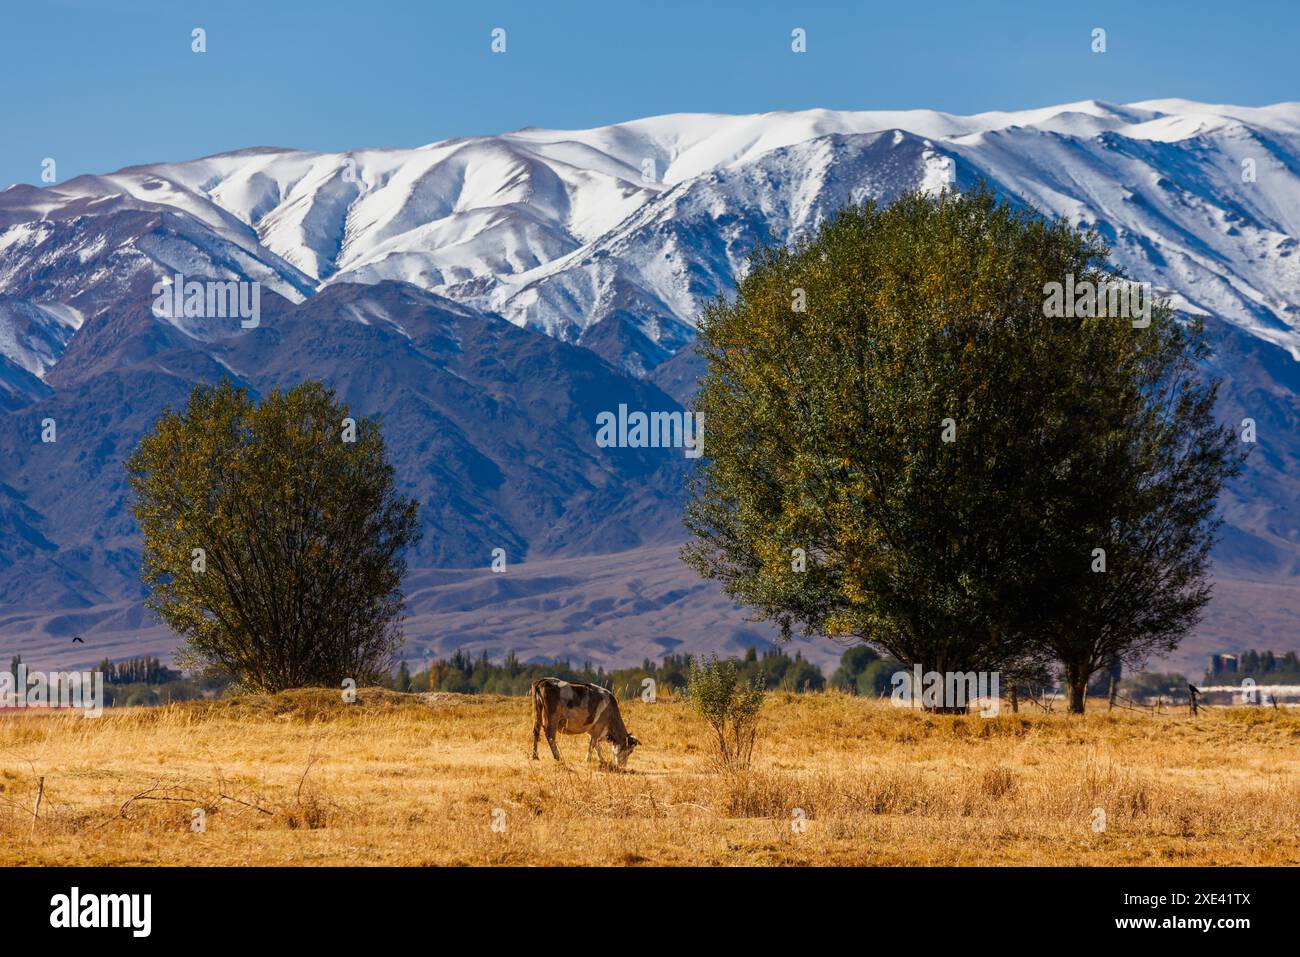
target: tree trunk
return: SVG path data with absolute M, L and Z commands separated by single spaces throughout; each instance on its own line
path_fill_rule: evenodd
M 1078 665 L 1067 664 L 1066 671 L 1066 676 L 1070 697 L 1069 709 L 1071 713 L 1078 714 L 1084 713 L 1087 687 L 1087 682 L 1089 675 L 1089 670 Z
M 953 670 L 953 666 L 948 662 L 941 659 L 935 663 L 933 667 L 923 667 L 922 675 L 935 673 L 941 676 L 941 683 L 938 695 L 939 700 L 937 704 L 927 704 L 923 691 L 919 688 L 917 693 L 921 695 L 920 699 L 923 711 L 934 714 L 963 715 L 968 713 L 968 705 L 958 705 L 953 702 L 946 701 L 947 677 Z M 925 682 L 921 683 L 923 690 Z

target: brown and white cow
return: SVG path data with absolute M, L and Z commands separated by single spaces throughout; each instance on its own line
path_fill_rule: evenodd
M 615 696 L 607 689 L 594 685 L 549 677 L 536 680 L 532 686 L 533 708 L 533 760 L 538 759 L 538 740 L 543 729 L 554 759 L 562 760 L 555 739 L 556 733 L 589 734 L 588 762 L 593 748 L 601 764 L 606 763 L 600 745 L 607 741 L 611 743 L 619 768 L 625 767 L 628 758 L 640 741 L 628 732 L 623 722 Z

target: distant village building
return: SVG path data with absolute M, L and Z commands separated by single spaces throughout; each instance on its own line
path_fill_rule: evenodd
M 1236 655 L 1224 654 L 1216 654 L 1211 656 L 1211 671 L 1213 675 L 1235 674 L 1238 670 L 1238 659 Z

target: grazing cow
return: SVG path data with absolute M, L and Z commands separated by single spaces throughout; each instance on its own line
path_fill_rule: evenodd
M 532 759 L 538 760 L 538 744 L 540 733 L 544 731 L 553 756 L 558 762 L 561 758 L 555 739 L 556 733 L 589 734 L 588 762 L 593 748 L 601 765 L 606 763 L 600 745 L 607 741 L 611 743 L 619 768 L 625 767 L 628 757 L 640 742 L 628 732 L 623 722 L 615 696 L 608 690 L 592 684 L 573 682 L 549 677 L 536 680 L 532 686 L 534 723 Z

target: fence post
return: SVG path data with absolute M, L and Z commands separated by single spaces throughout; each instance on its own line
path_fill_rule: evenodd
M 38 789 L 33 812 L 33 821 L 31 827 L 31 833 L 34 834 L 37 823 L 39 819 L 39 812 L 43 794 L 44 780 L 44 776 L 40 776 L 38 783 Z

